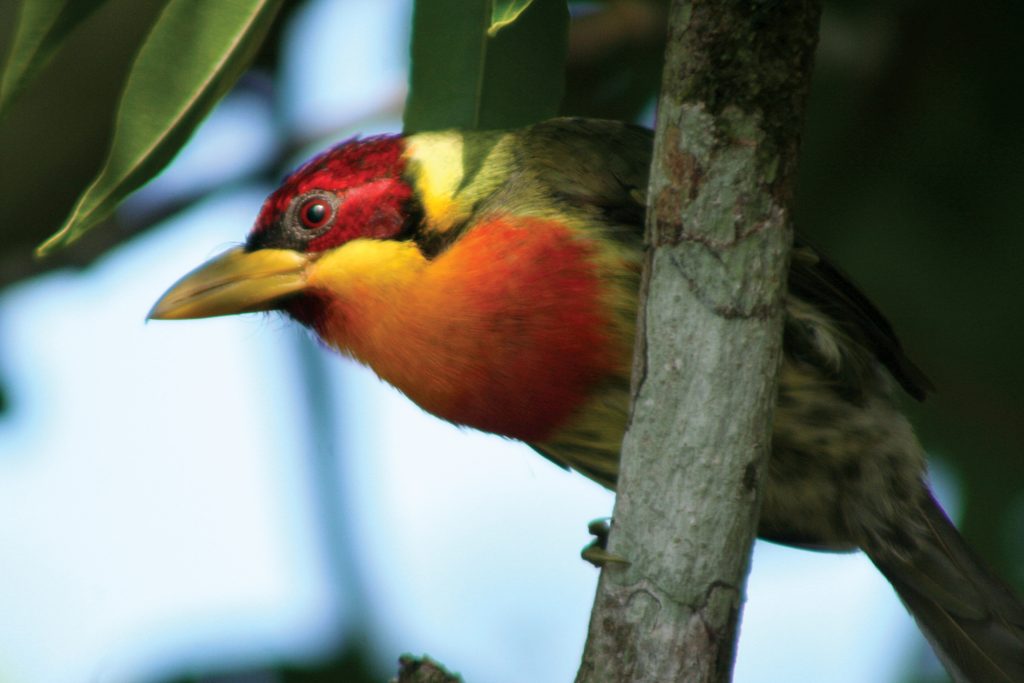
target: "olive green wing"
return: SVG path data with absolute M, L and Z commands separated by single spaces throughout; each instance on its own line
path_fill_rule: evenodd
M 872 353 L 875 358 L 884 365 L 904 389 L 916 399 L 923 400 L 928 392 L 934 391 L 934 386 L 921 370 L 908 358 L 890 323 L 884 316 L 850 280 L 844 273 L 826 259 L 798 235 L 794 244 L 788 283 L 790 295 L 808 302 L 837 324 L 841 331 Z
M 521 144 L 517 146 L 520 164 L 532 183 L 545 190 L 545 199 L 564 209 L 595 218 L 601 224 L 611 229 L 613 236 L 638 247 L 642 238 L 646 207 L 645 200 L 653 139 L 653 132 L 642 127 L 615 121 L 577 118 L 558 118 L 534 125 L 522 131 Z

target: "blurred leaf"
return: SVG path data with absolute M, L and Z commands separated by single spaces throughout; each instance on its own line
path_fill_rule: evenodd
M 76 26 L 107 0 L 22 0 L 11 47 L 0 80 L 0 114 L 4 111 L 12 99 L 21 89 L 49 60 Z
M 479 117 L 478 105 L 483 76 L 486 31 L 489 25 L 490 0 L 421 0 L 415 4 L 411 44 L 410 90 L 404 115 L 404 128 L 407 132 L 452 127 L 475 128 Z
M 488 41 L 489 47 L 483 82 L 482 103 L 480 107 L 480 128 L 501 128 L 527 125 L 556 115 L 564 92 L 569 19 L 568 9 L 565 0 L 535 0 L 518 12 L 515 21 L 501 26 Z
M 416 4 L 413 25 L 410 93 L 406 108 L 404 127 L 407 132 L 455 127 L 473 129 L 504 128 L 525 125 L 556 115 L 564 87 L 564 66 L 567 49 L 568 11 L 565 0 L 472 0 L 422 0 Z
M 279 662 L 264 668 L 243 665 L 237 668 L 209 671 L 194 672 L 167 679 L 162 679 L 162 683 L 238 683 L 260 681 L 279 683 L 378 683 L 387 679 L 386 669 L 374 659 L 368 634 L 355 631 L 334 649 L 327 659 L 316 663 L 302 664 Z
M 161 170 L 184 144 L 200 121 L 231 86 L 250 62 L 272 22 L 282 0 L 225 0 L 217 3 L 188 0 L 170 0 L 143 45 L 133 66 L 120 102 L 111 150 L 100 173 L 80 197 L 70 215 L 58 232 L 37 249 L 41 256 L 56 247 L 68 244 L 111 213 L 118 203 Z
M 494 4 L 492 12 L 491 23 L 488 29 L 488 36 L 492 37 L 498 33 L 501 29 L 517 20 L 524 10 L 531 4 L 533 0 L 494 0 Z
M 36 74 L 11 102 L 0 123 L 0 160 L 17 162 L 0 164 L 0 266 L 0 287 L 39 270 L 38 261 L 32 257 L 36 246 L 55 231 L 70 211 L 79 195 L 98 173 L 109 150 L 118 103 L 134 59 L 167 0 L 108 0 L 69 34 L 48 65 Z M 15 5 L 0 0 L 0 52 L 7 52 L 16 22 Z M 56 260 L 63 261 L 69 250 L 64 250 Z

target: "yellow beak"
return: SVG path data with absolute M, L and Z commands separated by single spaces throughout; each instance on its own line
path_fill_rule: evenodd
M 210 260 L 186 275 L 168 289 L 149 312 L 147 319 L 186 319 L 210 317 L 275 309 L 282 299 L 302 291 L 306 286 L 306 269 L 312 260 L 309 256 L 292 250 L 264 249 L 249 252 L 238 246 Z

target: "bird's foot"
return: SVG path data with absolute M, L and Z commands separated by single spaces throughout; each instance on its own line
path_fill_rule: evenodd
M 607 551 L 607 543 L 611 525 L 611 518 L 600 518 L 591 521 L 588 525 L 588 531 L 596 538 L 581 551 L 581 557 L 596 567 L 602 568 L 610 564 L 625 566 L 630 564 L 629 560 Z

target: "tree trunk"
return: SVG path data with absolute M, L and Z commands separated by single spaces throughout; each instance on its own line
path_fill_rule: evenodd
M 720 2 L 674 0 L 670 9 L 668 41 L 648 199 L 647 243 L 633 374 L 633 412 L 624 443 L 609 551 L 630 564 L 610 563 L 603 568 L 577 683 L 640 681 L 720 682 L 730 680 L 746 574 L 759 513 L 761 474 L 769 452 L 777 370 L 781 357 L 782 310 L 792 233 L 790 221 L 798 148 L 820 14 L 819 0 Z

